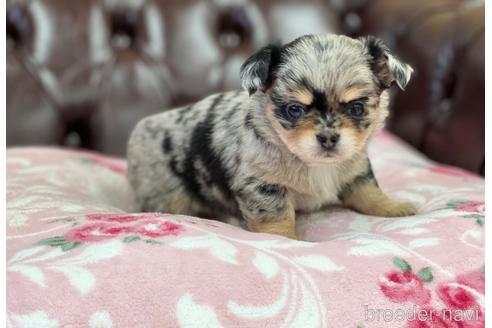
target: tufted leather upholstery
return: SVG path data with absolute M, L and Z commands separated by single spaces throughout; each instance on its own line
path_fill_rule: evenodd
M 395 94 L 392 106 L 392 116 L 389 122 L 389 129 L 435 160 L 459 166 L 484 175 L 485 148 L 484 33 L 484 3 L 479 1 L 439 0 L 428 1 L 424 0 L 373 0 L 369 1 L 348 1 L 340 11 L 340 20 L 346 34 L 373 34 L 382 36 L 389 46 L 415 69 L 415 74 L 406 91 Z
M 7 74 L 7 139 L 9 145 L 38 143 L 66 145 L 89 148 L 112 154 L 124 154 L 128 134 L 141 117 L 201 98 L 206 95 L 226 89 L 239 88 L 238 77 L 239 67 L 251 52 L 272 40 L 292 38 L 303 34 L 333 31 L 336 18 L 332 17 L 325 4 L 318 1 L 198 1 L 188 0 L 134 1 L 110 0 L 106 1 L 28 0 L 7 2 L 8 67 Z
M 431 1 L 383 0 L 271 0 L 244 1 L 240 0 L 92 0 L 78 1 L 56 0 L 8 0 L 7 6 L 7 145 L 32 144 L 54 144 L 88 148 L 111 154 L 123 155 L 128 135 L 135 123 L 143 116 L 199 99 L 214 92 L 238 88 L 238 67 L 254 50 L 269 42 L 279 40 L 285 41 L 306 33 L 341 32 L 352 35 L 371 34 L 382 36 L 399 55 L 414 66 L 416 73 L 406 92 L 396 93 L 390 129 L 433 158 L 478 172 L 484 168 L 484 9 L 480 1 L 438 0 Z

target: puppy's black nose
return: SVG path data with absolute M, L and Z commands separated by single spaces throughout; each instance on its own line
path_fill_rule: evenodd
M 318 140 L 323 147 L 327 149 L 333 149 L 338 141 L 340 137 L 339 134 L 335 133 L 336 134 L 325 135 L 327 134 L 320 134 L 316 135 L 317 140 Z

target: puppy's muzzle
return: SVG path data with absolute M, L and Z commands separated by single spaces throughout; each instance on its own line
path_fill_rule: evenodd
M 327 134 L 323 133 L 324 134 L 317 134 L 316 137 L 318 141 L 322 147 L 328 150 L 333 150 L 339 140 L 340 136 L 338 133 Z

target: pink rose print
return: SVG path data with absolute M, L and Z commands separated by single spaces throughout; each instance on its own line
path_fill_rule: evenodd
M 427 308 L 418 309 L 416 313 L 415 319 L 409 320 L 406 327 L 409 328 L 453 328 L 458 326 L 454 324 L 445 320 L 441 316 L 442 312 L 431 308 Z
M 138 216 L 126 215 L 103 214 L 90 214 L 85 217 L 89 220 L 96 221 L 117 222 L 121 223 L 132 222 L 138 219 L 139 218 Z
M 460 321 L 457 321 L 458 325 L 459 328 L 485 328 L 485 317 L 484 313 L 481 309 L 477 308 L 473 308 L 475 309 L 471 309 L 468 311 L 472 311 L 472 315 L 471 319 L 466 319 L 466 318 Z
M 89 220 L 98 222 L 76 228 L 68 232 L 65 236 L 67 240 L 74 242 L 94 242 L 118 236 L 124 234 L 136 234 L 145 237 L 153 238 L 171 235 L 178 235 L 182 230 L 182 226 L 178 224 L 168 221 L 162 221 L 163 218 L 170 216 L 165 214 L 147 213 L 142 215 L 112 214 L 93 214 L 85 216 Z M 129 225 L 118 225 L 122 223 L 131 224 Z
M 146 219 L 165 218 L 170 216 L 169 214 L 151 213 L 146 213 L 144 214 L 135 215 L 119 214 L 90 214 L 86 216 L 88 220 L 96 221 L 115 222 L 124 223 L 144 220 Z
M 444 309 L 438 310 L 425 307 L 417 310 L 414 318 L 408 320 L 406 328 L 484 328 L 484 313 L 479 309 L 474 309 L 468 314 L 461 314 L 465 312 L 456 312 L 457 310 Z
M 420 277 L 411 272 L 405 272 L 393 271 L 386 274 L 381 278 L 380 285 L 381 291 L 392 301 L 397 303 L 408 302 L 412 302 L 416 304 L 424 304 L 428 303 L 431 297 L 430 291 L 425 287 Z
M 153 238 L 171 235 L 178 235 L 182 230 L 182 226 L 178 224 L 172 222 L 166 221 L 163 222 L 158 220 L 150 220 L 145 222 L 144 222 L 137 228 L 136 233 L 140 234 L 140 235 L 148 237 Z
M 443 166 L 431 166 L 429 169 L 431 172 L 445 175 L 458 177 L 471 178 L 477 178 L 477 176 L 473 174 L 466 171 L 460 169 Z
M 461 328 L 485 328 L 485 317 L 484 312 L 480 309 L 471 309 L 468 311 L 472 311 L 472 318 L 470 319 L 464 319 L 460 321 L 457 321 L 458 327 Z
M 485 293 L 485 276 L 484 272 L 477 271 L 475 272 L 471 272 L 466 274 L 460 275 L 456 278 L 458 283 L 469 287 L 474 289 L 483 294 Z
M 88 154 L 88 158 L 99 165 L 107 168 L 116 173 L 121 175 L 125 175 L 126 173 L 126 165 L 122 162 L 117 159 L 114 159 L 100 156 L 92 154 Z
M 465 203 L 460 205 L 455 208 L 455 210 L 465 212 L 474 212 L 485 213 L 485 205 L 483 202 L 471 201 L 472 202 Z
M 469 309 L 476 306 L 476 301 L 474 296 L 470 292 L 466 290 L 462 287 L 449 284 L 438 286 L 437 293 L 439 296 L 448 307 L 452 309 Z
M 154 240 L 154 238 L 172 235 L 177 235 L 183 231 L 183 226 L 171 221 L 163 221 L 167 217 L 172 215 L 157 213 L 130 214 L 95 214 L 85 215 L 89 222 L 88 224 L 77 226 L 78 222 L 77 218 L 70 218 L 69 222 L 73 222 L 76 226 L 64 235 L 51 237 L 38 241 L 37 245 L 48 245 L 54 247 L 60 247 L 64 251 L 69 251 L 74 249 L 86 242 L 96 242 L 117 237 L 121 237 L 124 243 L 129 243 L 137 241 L 143 241 L 149 244 L 158 245 L 163 245 L 162 241 Z
M 74 242 L 94 242 L 110 238 L 117 236 L 121 234 L 125 234 L 134 232 L 134 228 L 126 226 L 116 227 L 106 225 L 101 223 L 97 223 L 79 227 L 71 230 L 65 236 L 67 240 Z
M 431 294 L 430 290 L 423 285 L 434 280 L 431 267 L 424 267 L 414 274 L 411 265 L 401 257 L 393 257 L 393 264 L 401 270 L 387 273 L 380 278 L 380 289 L 389 300 L 398 303 L 408 302 L 417 307 L 413 317 L 408 317 L 406 328 L 424 328 L 428 327 L 449 328 L 484 328 L 485 316 L 480 300 L 485 289 L 485 276 L 482 269 L 457 276 L 456 281 L 444 283 L 437 286 L 435 293 L 445 306 L 440 309 L 430 308 Z M 434 300 L 433 305 L 439 300 Z

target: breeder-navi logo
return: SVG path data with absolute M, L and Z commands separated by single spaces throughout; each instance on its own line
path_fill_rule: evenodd
M 399 321 L 411 321 L 432 322 L 446 320 L 457 322 L 479 321 L 480 308 L 477 305 L 477 307 L 465 310 L 455 309 L 445 309 L 438 311 L 439 310 L 417 308 L 415 304 L 412 309 L 405 309 L 401 308 L 397 309 L 373 309 L 365 305 L 365 311 L 364 318 L 366 322 L 382 321 L 386 322 Z

